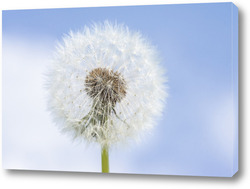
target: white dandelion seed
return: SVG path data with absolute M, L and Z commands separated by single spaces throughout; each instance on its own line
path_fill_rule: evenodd
M 130 139 L 138 138 L 143 132 L 152 128 L 163 109 L 166 92 L 164 69 L 160 65 L 159 59 L 156 51 L 139 32 L 132 32 L 125 25 L 113 24 L 107 21 L 102 24 L 95 24 L 91 27 L 86 27 L 81 31 L 75 33 L 73 32 L 63 38 L 63 43 L 58 46 L 52 68 L 48 78 L 49 102 L 49 108 L 62 130 L 70 133 L 76 138 L 84 139 L 89 142 L 96 142 L 103 146 L 108 147 L 113 144 Z

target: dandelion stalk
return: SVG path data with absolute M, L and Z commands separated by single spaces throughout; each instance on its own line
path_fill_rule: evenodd
M 102 158 L 102 172 L 105 173 L 109 173 L 109 154 L 107 145 L 103 146 L 102 147 L 101 151 L 102 150 L 101 154 Z

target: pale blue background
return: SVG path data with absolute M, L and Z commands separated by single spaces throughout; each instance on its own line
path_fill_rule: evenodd
M 70 30 L 77 30 L 94 22 L 108 20 L 126 24 L 132 30 L 139 30 L 157 47 L 161 55 L 162 63 L 167 70 L 169 81 L 169 96 L 167 105 L 162 119 L 150 135 L 139 144 L 127 147 L 126 146 L 112 149 L 110 153 L 110 171 L 120 173 L 132 173 L 182 175 L 223 176 L 230 176 L 234 175 L 233 165 L 237 164 L 234 159 L 234 154 L 238 148 L 233 149 L 233 144 L 237 138 L 234 138 L 234 123 L 236 119 L 234 110 L 237 106 L 237 102 L 233 105 L 233 92 L 232 79 L 233 72 L 232 65 L 232 3 L 218 3 L 216 4 L 202 4 L 122 7 L 89 8 L 33 10 L 23 10 L 3 11 L 3 167 L 11 169 L 35 169 L 96 172 L 100 172 L 100 150 L 98 146 L 87 146 L 83 144 L 72 143 L 66 135 L 61 135 L 52 122 L 51 118 L 46 109 L 46 101 L 44 89 L 44 76 L 57 41 L 61 40 L 62 35 Z

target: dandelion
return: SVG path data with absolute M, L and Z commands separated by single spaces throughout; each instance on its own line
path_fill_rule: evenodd
M 102 172 L 109 172 L 108 151 L 111 145 L 131 139 L 138 139 L 145 131 L 149 130 L 154 126 L 157 119 L 161 114 L 166 96 L 164 70 L 160 65 L 159 59 L 155 48 L 147 42 L 139 32 L 130 31 L 125 25 L 113 24 L 107 21 L 102 24 L 95 24 L 91 27 L 84 27 L 83 31 L 75 32 L 71 32 L 63 38 L 63 43 L 59 44 L 57 48 L 50 73 L 48 78 L 49 108 L 61 130 L 70 133 L 76 139 L 83 139 L 89 142 L 95 142 L 100 144 L 102 148 Z

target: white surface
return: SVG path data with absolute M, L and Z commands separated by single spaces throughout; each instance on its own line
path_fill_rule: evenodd
M 89 187 L 94 188 L 147 188 L 179 188 L 183 187 L 188 188 L 209 188 L 213 187 L 228 188 L 248 188 L 250 185 L 249 176 L 250 178 L 250 165 L 247 161 L 250 155 L 250 150 L 248 146 L 250 142 L 250 140 L 247 135 L 249 134 L 249 118 L 247 117 L 250 106 L 249 100 L 245 97 L 250 96 L 250 84 L 249 86 L 250 78 L 249 54 L 248 53 L 250 43 L 246 33 L 249 33 L 250 5 L 250 1 L 244 0 L 239 0 L 234 2 L 239 7 L 239 36 L 240 34 L 239 45 L 240 83 L 240 154 L 239 158 L 240 162 L 239 171 L 233 178 L 214 178 L 170 176 L 154 176 L 132 175 L 105 175 L 97 174 L 75 173 L 50 172 L 28 171 L 12 171 L 0 170 L 0 184 L 1 188 L 39 188 L 85 188 Z M 111 0 L 99 3 L 96 1 L 89 2 L 86 0 L 77 0 L 65 1 L 55 0 L 51 1 L 45 0 L 40 2 L 28 0 L 19 1 L 15 0 L 1 1 L 1 9 L 17 9 L 40 8 L 72 7 L 97 6 L 124 5 L 132 5 L 141 4 L 188 3 L 217 2 L 209 0 L 189 1 L 170 0 L 172 1 L 154 0 L 147 0 L 135 1 L 129 0 L 125 1 L 119 0 Z M 228 2 L 226 1 L 217 1 L 220 2 Z

